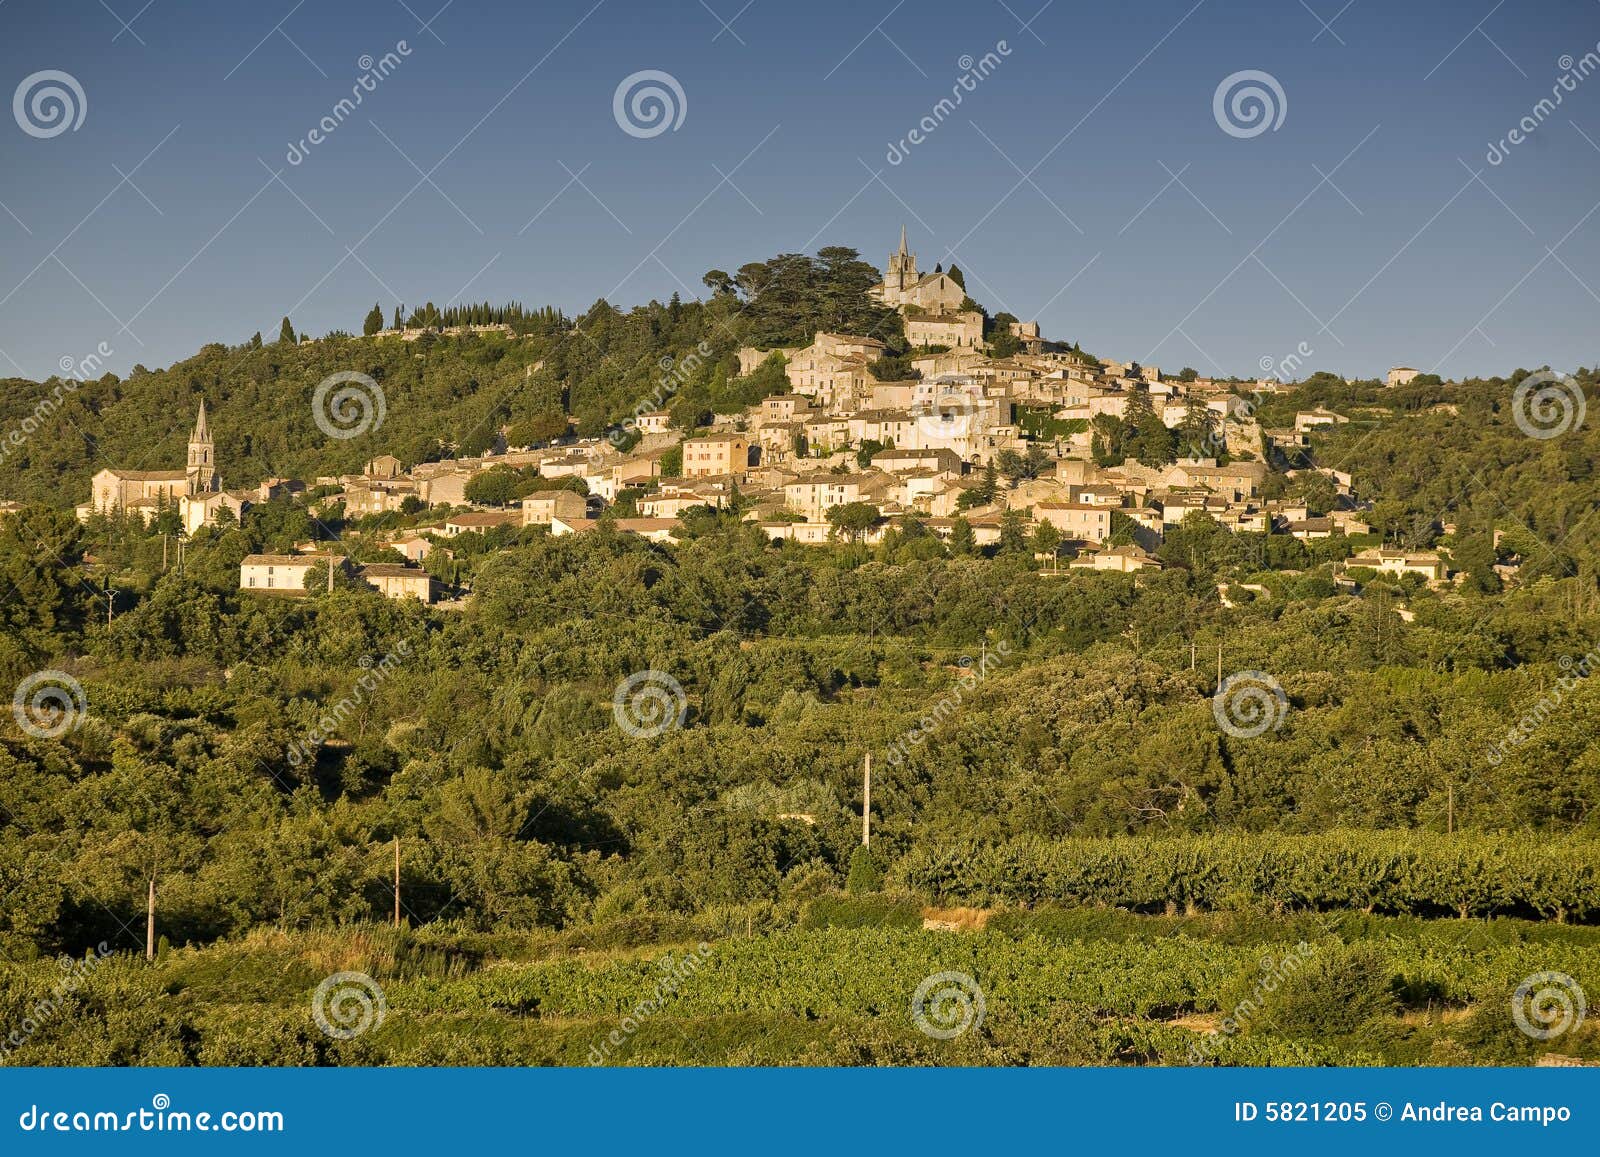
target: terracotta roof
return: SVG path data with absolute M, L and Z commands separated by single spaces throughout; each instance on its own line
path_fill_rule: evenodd
M 423 569 L 394 563 L 377 563 L 364 565 L 359 572 L 363 578 L 407 578 L 430 579 L 429 573 Z

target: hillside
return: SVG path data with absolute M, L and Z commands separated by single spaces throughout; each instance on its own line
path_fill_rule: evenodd
M 790 253 L 742 266 L 735 278 L 714 269 L 706 277 L 717 288 L 706 301 L 650 303 L 623 311 L 601 300 L 571 323 L 548 310 L 511 326 L 517 333 L 356 337 L 341 333 L 293 344 L 256 337 L 237 346 L 214 344 L 164 370 L 135 369 L 125 380 L 109 374 L 65 391 L 62 408 L 0 460 L 0 498 L 68 507 L 87 495 L 89 477 L 100 468 L 153 469 L 183 461 L 184 443 L 201 396 L 208 404 L 226 486 L 251 486 L 266 476 L 309 478 L 352 471 L 378 453 L 392 453 L 408 465 L 449 456 L 472 456 L 490 446 L 502 427 L 569 418 L 580 435 L 592 435 L 630 415 L 642 400 L 665 396 L 680 426 L 709 421 L 713 411 L 752 404 L 766 391 L 741 389 L 735 350 L 745 343 L 766 347 L 803 342 L 820 327 L 874 335 L 903 349 L 900 315 L 869 303 L 862 292 L 878 275 L 850 249 L 824 247 L 815 258 Z M 346 441 L 329 437 L 314 422 L 312 396 L 319 382 L 339 371 L 365 372 L 382 386 L 387 411 L 381 426 Z M 0 431 L 18 428 L 63 380 L 40 382 L 0 379 Z M 450 312 L 417 313 L 413 320 L 443 328 L 458 319 Z

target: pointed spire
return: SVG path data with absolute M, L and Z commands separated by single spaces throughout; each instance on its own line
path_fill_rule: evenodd
M 197 419 L 191 441 L 197 443 L 210 442 L 206 412 L 205 402 L 202 396 L 199 407 Z
M 908 254 L 906 226 L 902 223 L 902 228 L 898 254 L 903 256 Z

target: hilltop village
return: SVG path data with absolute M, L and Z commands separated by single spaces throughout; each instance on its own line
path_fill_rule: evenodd
M 602 525 L 657 541 L 673 541 L 697 514 L 733 511 L 773 539 L 808 545 L 875 543 L 908 520 L 968 554 L 1011 541 L 1030 545 L 1046 572 L 1158 570 L 1160 546 L 1173 528 L 1195 515 L 1235 532 L 1290 536 L 1304 543 L 1359 539 L 1329 556 L 1355 566 L 1442 584 L 1450 570 L 1436 552 L 1385 549 L 1372 533 L 1368 510 L 1348 473 L 1315 465 L 1307 454 L 1309 431 L 1348 419 L 1324 408 L 1298 412 L 1287 428 L 1263 428 L 1255 415 L 1261 400 L 1286 388 L 1277 379 L 1225 380 L 1093 356 L 1047 339 L 1036 322 L 987 315 L 968 298 L 958 270 L 922 272 L 903 232 L 870 298 L 902 315 L 907 349 L 897 356 L 875 337 L 820 331 L 804 346 L 738 349 L 739 375 L 781 374 L 780 391 L 694 432 L 676 429 L 666 403 L 699 354 L 663 363 L 658 388 L 605 436 L 560 435 L 531 445 L 510 445 L 507 428 L 484 455 L 411 463 L 380 453 L 358 473 L 305 480 L 270 478 L 244 489 L 226 489 L 202 401 L 182 469 L 101 469 L 78 517 L 121 512 L 149 521 L 171 509 L 184 532 L 241 519 L 252 506 L 290 495 L 348 528 L 297 544 L 293 553 L 249 555 L 239 565 L 240 590 L 294 595 L 343 575 L 392 597 L 432 602 L 465 593 L 448 563 L 464 534 L 480 543 L 508 542 L 526 527 L 560 536 L 590 533 Z M 366 340 L 389 341 L 507 327 L 487 325 L 427 330 L 396 328 L 371 333 Z M 370 530 L 355 551 L 350 523 L 390 514 L 403 530 Z M 1295 497 L 1284 481 L 1318 473 L 1321 502 Z M 1418 371 L 1399 366 L 1387 384 L 1404 385 Z

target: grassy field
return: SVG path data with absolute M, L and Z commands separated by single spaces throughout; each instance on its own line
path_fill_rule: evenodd
M 735 934 L 690 920 L 635 918 L 564 933 L 487 936 L 439 927 L 412 934 L 371 926 L 302 933 L 268 931 L 202 948 L 165 949 L 154 964 L 124 954 L 107 957 L 64 994 L 56 961 L 7 968 L 3 995 L 12 1064 L 740 1064 L 1529 1064 L 1546 1052 L 1600 1060 L 1600 1035 L 1589 1022 L 1544 1042 L 1519 1031 L 1510 1006 L 1519 983 L 1538 972 L 1600 978 L 1600 929 L 1524 922 L 1270 916 L 1251 912 L 1145 917 L 1109 908 L 925 912 L 909 899 L 823 897 L 791 923 Z M 920 986 L 932 990 L 919 1015 L 912 1005 Z M 380 988 L 385 1008 L 380 1022 L 372 1003 Z

